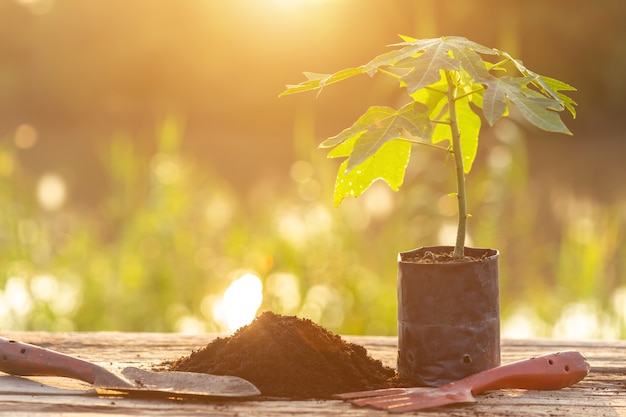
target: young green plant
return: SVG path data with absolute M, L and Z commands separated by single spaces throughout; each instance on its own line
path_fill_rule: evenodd
M 463 259 L 468 215 L 465 176 L 470 172 L 477 153 L 479 135 L 483 118 L 492 127 L 500 118 L 508 116 L 509 107 L 512 103 L 530 123 L 545 131 L 572 134 L 561 119 L 559 112 L 567 110 L 575 117 L 575 102 L 562 92 L 576 89 L 565 83 L 533 72 L 507 53 L 481 45 L 462 37 L 451 36 L 419 40 L 402 36 L 403 42 L 392 45 L 398 48 L 378 56 L 365 65 L 342 70 L 332 74 L 305 73 L 306 81 L 296 85 L 288 85 L 282 95 L 314 90 L 321 91 L 325 86 L 362 74 L 382 74 L 395 78 L 408 94 L 408 103 L 398 109 L 379 106 L 370 107 L 352 126 L 321 143 L 320 148 L 334 148 L 328 152 L 328 158 L 346 158 L 339 167 L 334 190 L 334 203 L 338 206 L 346 196 L 358 197 L 376 180 L 384 180 L 395 192 L 402 185 L 413 145 L 433 146 L 453 154 L 456 174 L 458 207 L 458 226 L 453 258 Z M 493 63 L 482 57 L 490 57 Z

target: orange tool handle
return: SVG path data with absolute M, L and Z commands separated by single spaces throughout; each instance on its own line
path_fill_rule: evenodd
M 490 390 L 509 388 L 533 390 L 556 390 L 570 386 L 582 380 L 589 372 L 590 366 L 582 354 L 575 351 L 565 351 L 514 362 L 472 375 L 459 381 L 447 384 L 452 388 L 468 387 L 474 395 Z
M 88 383 L 93 384 L 97 374 L 101 367 L 95 364 L 54 351 L 37 346 L 0 337 L 0 371 L 13 375 L 26 376 L 55 376 L 71 378 L 81 380 Z

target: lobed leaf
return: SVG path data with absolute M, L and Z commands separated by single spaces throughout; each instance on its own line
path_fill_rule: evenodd
M 575 119 L 576 115 L 576 110 L 574 106 L 578 104 L 568 96 L 558 91 L 578 91 L 574 87 L 564 82 L 545 76 L 537 75 L 538 78 L 543 84 L 546 88 L 552 90 L 553 95 L 556 99 L 561 101 L 565 107 L 571 114 Z
M 411 143 L 401 140 L 391 140 L 384 143 L 377 152 L 362 162 L 352 170 L 348 170 L 348 160 L 342 162 L 339 168 L 335 184 L 334 195 L 334 204 L 338 207 L 346 196 L 358 197 L 370 187 L 376 180 L 382 180 L 388 184 L 394 191 L 398 191 L 403 182 L 406 168 L 410 159 Z
M 574 87 L 562 81 L 552 78 L 545 76 L 539 76 L 540 79 L 548 86 L 555 91 L 576 91 L 578 90 Z
M 337 135 L 329 138 L 319 146 L 323 148 L 334 147 L 350 139 L 354 139 L 346 170 L 351 170 L 373 155 L 387 142 L 391 140 L 404 138 L 405 132 L 413 136 L 428 140 L 432 132 L 432 126 L 428 114 L 430 109 L 426 105 L 416 102 L 411 102 L 398 110 L 388 107 L 373 106 L 368 109 L 354 124 Z
M 423 88 L 416 91 L 410 95 L 413 100 L 427 105 L 430 110 L 429 116 L 432 122 L 442 120 L 441 112 L 447 103 L 446 91 L 448 87 L 445 78 L 440 77 L 439 81 L 428 86 L 428 88 Z
M 559 91 L 576 91 L 576 88 L 562 81 L 553 78 L 540 75 L 526 68 L 520 60 L 515 59 L 508 53 L 502 51 L 494 50 L 500 55 L 508 59 L 517 69 L 523 76 L 531 77 L 534 85 L 545 95 L 561 103 L 561 108 L 557 109 L 559 111 L 565 108 L 571 113 L 574 118 L 576 117 L 576 111 L 574 106 L 577 104 L 574 100 Z
M 402 37 L 405 41 L 390 46 L 403 46 L 402 48 L 385 53 L 375 58 L 364 66 L 364 71 L 371 75 L 382 67 L 407 68 L 412 70 L 400 79 L 406 83 L 410 94 L 421 88 L 436 82 L 440 76 L 439 70 L 444 69 L 457 70 L 462 66 L 476 81 L 489 76 L 489 71 L 479 54 L 496 55 L 496 51 L 462 37 L 454 36 L 448 36 L 439 38 L 416 40 L 406 37 Z
M 448 55 L 448 51 L 443 44 L 439 44 L 419 56 L 412 56 L 401 60 L 394 65 L 395 68 L 411 69 L 400 79 L 406 84 L 407 90 L 410 94 L 423 88 L 436 83 L 441 79 L 441 70 L 458 70 L 460 66 L 459 62 Z
M 456 101 L 456 112 L 460 135 L 461 149 L 463 159 L 464 171 L 466 174 L 470 172 L 476 157 L 478 148 L 479 136 L 481 125 L 481 117 L 470 107 L 470 97 L 466 96 Z
M 405 47 L 398 50 L 393 50 L 378 56 L 366 64 L 364 67 L 365 72 L 371 75 L 379 68 L 383 66 L 388 66 L 409 57 L 421 54 L 430 48 L 440 43 L 440 38 L 436 38 L 430 39 L 417 40 L 390 45 L 393 46 L 406 45 Z
M 379 55 L 363 66 L 342 70 L 332 74 L 305 73 L 306 81 L 296 85 L 288 85 L 282 95 L 312 90 L 321 91 L 325 86 L 364 73 L 371 75 L 377 72 L 396 77 L 414 101 L 396 110 L 390 107 L 372 106 L 350 127 L 321 143 L 320 148 L 334 148 L 327 153 L 329 158 L 346 158 L 340 166 L 335 185 L 334 204 L 339 205 L 346 196 L 358 197 L 377 180 L 383 180 L 396 192 L 403 181 L 410 155 L 412 142 L 417 142 L 416 138 L 435 144 L 446 140 L 451 142 L 450 115 L 451 107 L 456 111 L 465 173 L 469 173 L 477 155 L 481 118 L 476 112 L 481 109 L 488 124 L 492 125 L 507 114 L 511 103 L 517 106 L 528 121 L 543 130 L 571 134 L 557 113 L 567 108 L 575 118 L 576 102 L 560 91 L 576 90 L 572 86 L 552 78 L 539 75 L 527 69 L 522 62 L 513 58 L 507 53 L 486 47 L 462 37 L 454 36 L 418 40 L 401 35 L 403 42 L 393 45 L 401 48 Z M 506 63 L 511 63 L 520 77 L 493 75 L 505 71 Z M 482 59 L 483 55 L 498 55 L 501 60 L 493 64 Z M 443 77 L 444 71 L 453 77 Z
M 495 81 L 487 83 L 489 87 L 482 93 L 482 106 L 483 114 L 488 124 L 492 126 L 503 116 L 507 113 L 508 101 L 506 98 L 506 94 L 508 87 L 506 84 Z
M 323 74 L 308 72 L 303 73 L 307 79 L 307 80 L 296 85 L 286 85 L 287 89 L 279 94 L 279 97 L 286 95 L 313 90 L 321 90 L 324 86 L 338 82 L 363 73 L 363 67 L 358 67 L 356 68 L 349 68 L 341 70 L 332 74 Z
M 462 37 L 450 36 L 441 38 L 410 42 L 406 42 L 398 45 L 408 45 L 414 47 L 419 55 L 414 54 L 395 63 L 394 67 L 410 67 L 414 69 L 401 79 L 406 82 L 410 93 L 427 86 L 439 80 L 440 76 L 440 70 L 445 69 L 458 71 L 461 67 L 475 80 L 481 80 L 490 76 L 488 68 L 479 53 L 493 55 L 497 53 L 493 50 Z M 405 48 L 401 49 L 406 53 L 410 51 Z
M 448 41 L 447 44 L 455 59 L 459 60 L 464 70 L 468 72 L 471 77 L 478 82 L 483 79 L 491 76 L 487 68 L 486 64 L 477 52 L 485 54 L 495 54 L 494 50 L 460 37 L 454 37 L 454 41 Z
M 483 95 L 493 101 L 504 101 L 509 100 L 516 105 L 526 119 L 536 126 L 544 130 L 560 133 L 572 134 L 563 122 L 557 112 L 563 109 L 563 104 L 559 99 L 549 98 L 542 94 L 527 87 L 527 84 L 534 80 L 534 77 L 502 77 L 500 78 L 495 78 L 488 83 L 488 89 Z M 494 95 L 493 99 L 489 95 Z

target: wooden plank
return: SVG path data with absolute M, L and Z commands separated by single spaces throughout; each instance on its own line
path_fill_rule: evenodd
M 504 340 L 502 344 L 503 363 L 547 353 L 564 350 L 579 350 L 587 357 L 593 368 L 588 377 L 574 387 L 556 391 L 500 390 L 481 395 L 478 403 L 432 410 L 427 413 L 429 417 L 450 416 L 472 416 L 481 415 L 515 417 L 520 416 L 626 416 L 626 393 L 624 389 L 624 366 L 620 358 L 626 357 L 626 342 L 568 341 L 544 340 Z M 0 394 L 0 416 L 116 416 L 208 415 L 223 416 L 253 415 L 258 416 L 387 416 L 388 412 L 355 407 L 340 401 L 283 401 L 279 400 L 229 401 L 189 401 L 98 396 L 92 393 L 80 395 L 58 395 Z M 206 335 L 93 333 L 4 332 L 2 336 L 54 349 L 92 361 L 113 370 L 118 370 L 126 366 L 148 366 L 187 355 L 193 350 L 201 348 L 218 335 Z M 345 336 L 346 340 L 364 345 L 372 356 L 391 366 L 395 364 L 397 346 L 395 337 Z M 87 385 L 63 379 L 67 386 L 88 390 Z M 38 380 L 58 383 L 59 379 L 41 378 Z

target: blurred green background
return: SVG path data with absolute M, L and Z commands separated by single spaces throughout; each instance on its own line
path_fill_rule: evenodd
M 332 191 L 338 160 L 327 160 L 316 144 L 351 124 L 370 105 L 398 105 L 403 93 L 387 80 L 367 77 L 327 88 L 317 99 L 313 93 L 277 99 L 285 84 L 301 82 L 302 71 L 329 72 L 367 62 L 403 34 L 416 37 L 459 35 L 509 52 L 533 70 L 577 86 L 578 119 L 564 118 L 575 136 L 549 135 L 526 125 L 515 115 L 482 132 L 478 161 L 469 177 L 470 245 L 499 249 L 504 337 L 622 338 L 626 333 L 626 176 L 623 101 L 626 96 L 626 4 L 621 0 L 580 1 L 410 0 L 0 0 L 0 329 L 225 332 L 237 326 L 234 312 L 265 310 L 308 317 L 340 334 L 396 334 L 396 253 L 421 246 L 453 243 L 456 219 L 452 167 L 438 152 L 416 148 L 403 188 L 395 194 L 380 182 L 360 198 L 332 207 Z

